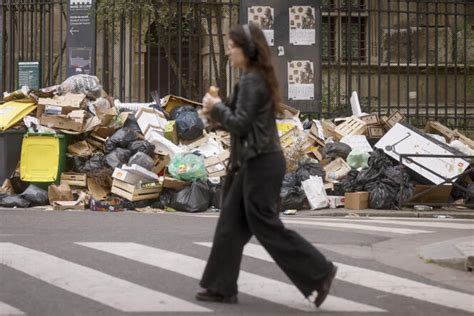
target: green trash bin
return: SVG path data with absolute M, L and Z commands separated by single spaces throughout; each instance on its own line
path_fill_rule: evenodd
M 4 180 L 9 178 L 13 174 L 20 159 L 22 144 L 23 137 L 26 132 L 20 131 L 12 130 L 8 130 L 0 133 L 0 186 L 3 184 Z

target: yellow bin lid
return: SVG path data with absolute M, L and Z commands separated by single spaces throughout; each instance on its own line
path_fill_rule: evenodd
M 51 182 L 56 181 L 59 166 L 60 140 L 57 136 L 51 135 L 25 135 L 22 145 L 20 168 L 20 179 L 27 182 Z

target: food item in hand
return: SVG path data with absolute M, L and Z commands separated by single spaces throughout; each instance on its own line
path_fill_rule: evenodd
M 210 86 L 208 92 L 212 97 L 218 97 L 219 88 L 214 86 Z

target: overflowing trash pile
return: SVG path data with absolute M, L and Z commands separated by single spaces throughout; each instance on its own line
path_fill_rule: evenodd
M 215 130 L 204 124 L 199 114 L 202 105 L 197 102 L 170 95 L 149 104 L 123 104 L 106 93 L 95 76 L 77 75 L 69 78 L 60 85 L 32 91 L 26 87 L 4 95 L 0 112 L 0 207 L 20 207 L 47 206 L 55 210 L 79 210 L 90 209 L 94 211 L 153 210 L 200 212 L 219 209 L 222 183 L 230 155 L 230 134 L 221 130 Z M 362 113 L 341 119 L 300 121 L 300 111 L 281 104 L 282 113 L 276 118 L 281 143 L 287 162 L 287 172 L 282 185 L 280 205 L 281 211 L 343 207 L 356 209 L 369 208 L 391 209 L 410 199 L 418 191 L 441 183 L 440 175 L 448 177 L 460 176 L 458 182 L 468 192 L 440 185 L 432 196 L 439 198 L 462 200 L 467 203 L 474 199 L 473 174 L 468 158 L 439 158 L 435 163 L 436 174 L 421 170 L 417 164 L 428 165 L 432 163 L 417 157 L 400 162 L 399 153 L 419 154 L 474 155 L 474 142 L 457 131 L 453 131 L 437 122 L 429 122 L 424 132 L 402 122 L 406 119 L 401 112 L 395 112 L 386 117 Z

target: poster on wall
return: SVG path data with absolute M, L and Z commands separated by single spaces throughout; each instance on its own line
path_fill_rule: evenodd
M 261 28 L 267 40 L 269 46 L 274 46 L 274 8 L 267 6 L 252 6 L 248 8 L 248 22 L 252 22 L 258 24 Z
M 288 100 L 314 100 L 315 96 L 314 85 L 314 62 L 307 60 L 294 60 L 288 62 Z
M 316 43 L 316 27 L 315 8 L 310 6 L 290 6 L 289 9 L 289 30 L 290 44 L 295 45 L 312 45 Z

